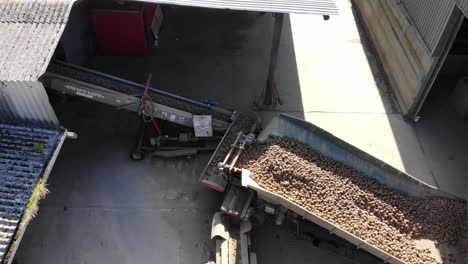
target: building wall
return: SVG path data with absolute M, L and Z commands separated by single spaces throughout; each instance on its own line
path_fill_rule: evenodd
M 373 1 L 363 0 L 354 0 L 369 32 L 398 101 L 403 114 L 408 114 L 415 105 L 432 74 L 448 38 L 449 33 L 453 31 L 448 28 L 454 20 L 450 18 L 455 6 L 451 0 L 377 0 Z
M 0 84 L 0 123 L 5 123 L 17 125 L 32 126 L 47 128 L 55 128 L 60 127 L 58 120 L 55 113 L 50 104 L 48 96 L 42 83 L 34 81 L 17 82 L 13 81 L 2 81 Z
M 65 54 L 65 58 L 67 62 L 77 65 L 82 65 L 86 64 L 94 51 L 94 40 L 89 13 L 88 1 L 83 1 L 75 4 L 69 17 L 69 20 L 61 37 L 60 44 L 62 47 Z

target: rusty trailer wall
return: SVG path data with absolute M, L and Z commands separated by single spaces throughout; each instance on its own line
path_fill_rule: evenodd
M 402 5 L 414 27 L 416 28 L 421 37 L 424 41 L 429 51 L 437 56 L 437 48 L 449 21 L 450 16 L 456 6 L 454 0 L 400 0 L 400 4 Z
M 371 38 L 398 101 L 402 114 L 407 115 L 412 115 L 420 100 L 424 99 L 424 91 L 430 87 L 432 78 L 437 72 L 437 66 L 443 57 L 450 39 L 456 31 L 457 23 L 461 17 L 461 13 L 452 0 L 379 0 L 375 1 L 359 0 L 352 0 Z
M 374 1 L 360 0 L 355 0 L 356 5 L 373 42 L 398 101 L 401 109 L 403 113 L 407 113 L 416 97 L 418 90 L 422 85 L 425 74 L 429 71 L 433 62 L 432 57 L 425 44 L 415 27 L 411 26 L 411 22 L 406 16 L 404 10 L 401 5 L 397 5 L 395 1 L 383 0 Z
M 0 82 L 0 123 L 5 123 L 9 124 L 22 125 L 30 127 L 32 126 L 44 128 L 59 128 L 60 126 L 56 115 L 51 105 L 50 104 L 48 96 L 42 83 L 35 81 L 16 82 L 8 81 Z

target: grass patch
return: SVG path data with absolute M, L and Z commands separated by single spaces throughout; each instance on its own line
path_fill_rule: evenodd
M 37 214 L 39 207 L 39 201 L 45 198 L 45 197 L 49 192 L 44 182 L 40 181 L 40 182 L 36 184 L 32 191 L 23 214 L 20 220 L 20 223 L 18 229 L 15 233 L 12 239 L 11 245 L 6 253 L 2 263 L 9 263 L 9 261 L 12 256 L 13 250 L 17 245 L 19 236 L 24 230 L 24 229 L 31 219 L 33 219 Z
M 49 191 L 46 186 L 43 182 L 39 182 L 33 189 L 30 197 L 28 201 L 23 215 L 22 221 L 23 225 L 27 223 L 36 216 L 39 208 L 39 201 L 45 198 L 45 197 L 49 192 Z
M 34 152 L 38 153 L 42 153 L 45 147 L 45 144 L 39 143 L 34 143 L 32 149 Z

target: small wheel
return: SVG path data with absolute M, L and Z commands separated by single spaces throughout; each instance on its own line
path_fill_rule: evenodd
M 140 151 L 141 152 L 135 152 L 130 155 L 130 158 L 133 160 L 142 160 L 144 157 L 144 153 Z

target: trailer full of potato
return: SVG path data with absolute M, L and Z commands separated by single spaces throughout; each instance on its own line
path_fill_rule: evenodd
M 455 255 L 449 252 L 444 259 L 435 259 L 429 249 L 418 246 L 416 242 L 425 239 L 434 242 L 435 247 L 455 248 L 466 235 L 467 229 L 467 204 L 462 201 L 436 197 L 424 198 L 412 196 L 398 191 L 381 184 L 375 180 L 349 167 L 323 155 L 309 146 L 289 138 L 281 137 L 271 137 L 263 143 L 256 142 L 246 148 L 238 161 L 237 167 L 250 170 L 252 178 L 263 188 L 280 195 L 354 235 L 408 263 L 455 263 Z

